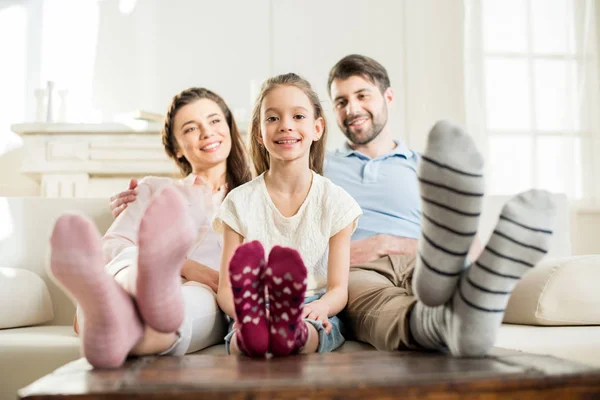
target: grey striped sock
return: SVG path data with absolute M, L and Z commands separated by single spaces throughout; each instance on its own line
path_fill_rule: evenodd
M 555 213 L 555 206 L 551 193 L 539 190 L 532 190 L 514 197 L 504 206 L 495 229 L 479 259 L 463 273 L 451 301 L 444 305 L 436 307 L 429 307 L 419 302 L 412 310 L 410 323 L 411 331 L 416 341 L 425 347 L 435 349 L 447 349 L 453 354 L 459 356 L 478 356 L 486 354 L 493 345 L 511 292 L 521 277 L 538 263 L 548 250 Z
M 446 303 L 453 294 L 458 279 L 465 266 L 467 254 L 476 233 L 482 202 L 484 188 L 483 169 L 483 160 L 476 148 L 472 138 L 459 128 L 443 121 L 437 123 L 432 129 L 429 135 L 426 149 L 419 164 L 419 176 L 422 211 L 421 226 L 422 230 L 413 282 L 413 290 L 418 299 L 429 306 L 436 306 Z

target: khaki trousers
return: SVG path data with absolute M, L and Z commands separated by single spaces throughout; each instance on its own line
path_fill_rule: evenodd
M 401 348 L 422 348 L 411 337 L 409 329 L 409 320 L 410 312 L 416 301 L 412 291 L 412 278 L 416 260 L 416 255 L 391 255 L 360 265 L 350 266 L 348 304 L 342 316 L 358 340 L 369 343 L 379 350 L 397 350 Z

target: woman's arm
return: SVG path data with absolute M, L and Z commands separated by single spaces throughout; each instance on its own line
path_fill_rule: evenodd
M 198 282 L 204 284 L 208 286 L 216 293 L 218 290 L 219 272 L 205 265 L 199 263 L 193 260 L 187 259 L 184 263 L 182 268 L 181 275 L 189 281 L 193 281 Z
M 229 277 L 229 263 L 237 247 L 243 242 L 244 238 L 239 234 L 228 226 L 227 224 L 223 223 L 224 232 L 223 233 L 223 247 L 217 296 L 218 303 L 223 312 L 224 312 L 231 317 L 235 317 L 235 311 L 233 299 L 233 294 Z
M 330 238 L 329 245 L 328 273 L 327 282 L 327 292 L 318 300 L 309 304 L 308 307 L 319 307 L 321 302 L 326 308 L 326 313 L 328 317 L 336 315 L 346 306 L 348 297 L 348 285 L 350 261 L 350 242 L 353 226 L 351 223 L 335 235 Z

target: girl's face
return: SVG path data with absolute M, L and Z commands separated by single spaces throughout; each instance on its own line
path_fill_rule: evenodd
M 323 133 L 324 123 L 322 118 L 315 119 L 313 106 L 305 93 L 295 86 L 283 85 L 274 88 L 264 97 L 261 107 L 261 135 L 258 139 L 268 152 L 272 162 L 276 160 L 287 161 L 294 161 L 300 159 L 305 159 L 308 166 L 311 144 L 319 139 Z
M 185 157 L 191 165 L 193 172 L 197 173 L 226 162 L 231 150 L 231 137 L 230 130 L 222 110 L 214 101 L 207 99 L 201 99 L 182 107 L 177 111 L 173 121 L 173 131 L 177 144 L 178 149 L 176 154 L 177 158 Z

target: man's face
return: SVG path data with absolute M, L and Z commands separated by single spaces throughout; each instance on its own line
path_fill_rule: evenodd
M 359 145 L 367 144 L 376 138 L 386 126 L 388 121 L 388 104 L 393 100 L 393 93 L 390 87 L 382 94 L 379 87 L 361 76 L 352 76 L 344 80 L 336 79 L 332 82 L 331 91 L 337 123 L 339 127 L 348 139 L 353 143 Z

